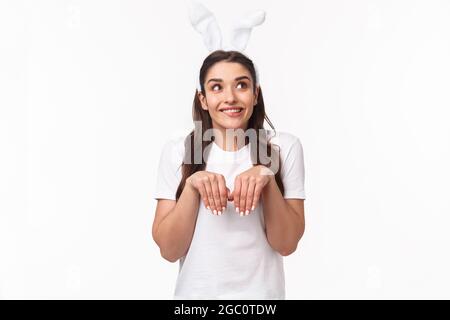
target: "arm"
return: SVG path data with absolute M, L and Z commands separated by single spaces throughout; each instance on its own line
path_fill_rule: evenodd
M 305 226 L 304 215 L 304 199 L 292 199 L 286 200 L 281 193 L 275 179 L 275 175 L 266 167 L 261 165 L 257 165 L 242 173 L 235 178 L 235 188 L 232 193 L 232 196 L 236 207 L 241 213 L 246 215 L 255 208 L 261 196 L 263 206 L 263 211 L 266 229 L 266 235 L 270 246 L 284 256 L 291 254 L 296 250 L 297 245 L 303 234 Z
M 171 262 L 174 262 L 185 255 L 190 245 L 195 227 L 199 206 L 199 193 L 192 187 L 190 183 L 186 183 L 184 188 L 178 200 L 158 200 L 155 218 L 152 229 L 152 235 L 154 240 L 159 246 L 162 257 Z
M 186 179 L 185 186 L 178 200 L 158 200 L 156 211 L 155 219 L 152 230 L 153 238 L 160 248 L 162 256 L 169 261 L 174 262 L 186 254 L 190 246 L 194 232 L 201 199 L 203 200 L 206 208 L 211 210 L 215 214 L 220 215 L 227 205 L 227 197 L 230 190 L 226 187 L 225 180 L 223 175 L 205 171 L 198 171 Z
M 272 248 L 280 253 L 281 255 L 286 256 L 292 253 L 296 250 L 298 243 L 303 235 L 305 227 L 304 210 L 304 199 L 284 199 L 276 183 L 274 176 L 269 176 L 270 180 L 265 186 L 261 194 L 263 205 L 264 218 L 266 227 L 266 233 L 268 241 Z

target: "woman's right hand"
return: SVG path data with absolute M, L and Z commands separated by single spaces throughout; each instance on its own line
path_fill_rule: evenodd
M 216 215 L 221 215 L 227 207 L 227 201 L 230 194 L 230 190 L 226 186 L 225 179 L 223 175 L 211 172 L 205 171 L 198 171 L 186 179 L 186 185 L 188 185 L 195 189 L 200 195 L 203 201 L 206 208 L 210 210 Z

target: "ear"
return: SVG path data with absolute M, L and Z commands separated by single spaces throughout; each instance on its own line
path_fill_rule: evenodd
M 256 88 L 254 96 L 254 106 L 258 103 L 258 99 L 260 87 L 261 86 L 257 85 Z
M 202 93 L 200 90 L 197 94 L 198 94 L 199 101 L 201 102 L 201 106 L 203 110 L 207 111 L 208 109 L 208 107 L 206 103 L 206 98 Z

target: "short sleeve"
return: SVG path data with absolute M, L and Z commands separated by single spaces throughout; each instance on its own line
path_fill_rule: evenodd
M 182 153 L 180 154 L 177 141 L 171 140 L 164 145 L 160 156 L 156 178 L 156 182 L 153 197 L 155 199 L 163 199 L 176 200 L 176 192 L 182 177 L 181 167 L 182 163 Z
M 303 152 L 303 148 L 301 143 L 299 139 L 295 137 L 294 141 L 287 149 L 284 159 L 281 164 L 281 178 L 283 183 L 284 189 L 284 198 L 306 199 L 305 191 L 304 187 L 305 177 L 305 173 Z

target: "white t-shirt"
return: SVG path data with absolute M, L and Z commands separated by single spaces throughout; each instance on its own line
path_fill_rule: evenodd
M 175 290 L 174 299 L 285 299 L 285 284 L 283 262 L 283 256 L 271 248 L 266 237 L 261 199 L 259 204 L 249 215 L 241 217 L 235 210 L 234 202 L 228 201 L 226 211 L 219 216 L 212 214 L 201 200 L 193 237 L 187 254 L 179 260 L 179 271 Z M 304 180 L 304 162 L 302 145 L 299 139 L 291 134 L 277 131 L 275 136 L 273 130 L 267 130 L 269 136 L 273 136 L 270 142 L 280 147 L 281 163 L 281 176 L 285 191 L 284 198 L 305 199 Z M 163 148 L 160 159 L 154 196 L 155 199 L 175 199 L 176 190 L 181 180 L 181 167 L 184 151 L 184 137 L 179 137 L 168 141 Z M 206 171 L 222 174 L 230 191 L 234 189 L 234 180 L 237 175 L 252 167 L 249 144 L 234 152 L 221 149 L 216 143 L 212 142 L 209 156 L 207 160 Z

